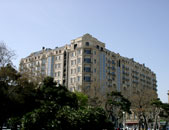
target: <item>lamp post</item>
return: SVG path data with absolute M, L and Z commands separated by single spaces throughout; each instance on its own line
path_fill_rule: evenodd
M 123 130 L 125 130 L 125 112 L 123 112 Z

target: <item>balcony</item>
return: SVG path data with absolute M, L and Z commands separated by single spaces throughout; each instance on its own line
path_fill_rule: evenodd
M 84 54 L 92 54 L 91 50 L 87 49 L 84 49 Z
M 84 63 L 92 63 L 91 60 L 91 58 L 84 58 Z
M 113 60 L 112 59 L 112 64 L 115 65 L 115 61 Z
M 87 76 L 84 76 L 84 81 L 87 82 L 91 82 L 91 77 Z
M 84 72 L 91 72 L 91 68 L 89 67 L 84 67 Z
M 112 73 L 110 72 L 108 72 L 108 75 L 112 75 Z
M 112 68 L 113 71 L 116 70 L 114 66 Z
M 114 72 L 110 73 L 113 75 L 111 76 L 116 76 Z
M 112 79 L 108 79 L 109 82 L 112 82 Z

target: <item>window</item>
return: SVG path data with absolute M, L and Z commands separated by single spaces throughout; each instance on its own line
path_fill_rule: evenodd
M 91 77 L 89 76 L 84 76 L 84 81 L 87 82 L 91 82 Z
M 42 64 L 45 64 L 46 63 L 46 59 L 42 59 Z
M 94 51 L 94 55 L 96 55 L 96 51 Z
M 115 67 L 113 65 L 112 70 L 115 70 Z
M 60 62 L 58 65 L 58 68 L 62 67 L 61 66 Z
M 77 44 L 75 44 L 74 47 L 75 50 L 77 48 Z
M 81 71 L 81 67 L 78 67 L 78 71 L 77 69 L 78 73 Z
M 116 61 L 112 60 L 112 64 L 115 64 L 115 62 Z
M 120 67 L 121 66 L 120 61 L 119 59 L 118 63 L 118 67 Z
M 60 84 L 60 80 L 57 80 L 57 83 Z
M 84 58 L 84 62 L 87 63 L 91 63 L 91 58 Z
M 77 64 L 80 64 L 81 62 L 81 58 L 78 58 L 77 60 Z
M 91 86 L 85 86 L 85 90 L 89 91 L 90 87 Z
M 85 46 L 89 46 L 89 42 L 84 43 L 87 45 Z
M 35 63 L 37 64 L 35 65 L 39 66 L 40 65 L 39 61 Z
M 94 70 L 95 74 L 96 72 L 96 67 Z
M 74 69 L 74 73 L 76 73 L 76 69 Z
M 96 64 L 96 59 L 94 59 L 94 63 Z
M 96 48 L 99 49 L 99 46 L 97 44 Z
M 73 69 L 71 69 L 71 74 L 73 74 Z
M 81 50 L 80 48 L 77 52 L 78 55 L 81 54 Z
M 89 49 L 85 49 L 84 52 L 86 54 L 91 54 L 91 50 Z
M 55 68 L 57 69 L 57 64 L 55 64 Z
M 71 78 L 71 83 L 73 83 L 73 78 Z
M 76 77 L 74 77 L 74 82 L 76 82 Z
M 71 60 L 71 65 L 73 65 L 73 60 Z
M 60 75 L 60 70 L 58 73 L 58 78 Z
M 80 80 L 80 76 L 78 76 L 77 79 L 78 83 Z
M 35 72 L 35 68 L 32 68 L 32 72 Z
M 87 72 L 91 72 L 91 68 L 89 67 L 84 67 L 84 71 Z
M 41 72 L 42 75 L 45 75 L 45 72 Z
M 45 66 L 42 66 L 41 69 L 43 72 L 45 70 Z
M 40 67 L 37 67 L 37 71 L 40 71 Z
M 115 72 L 112 72 L 112 76 L 115 76 Z

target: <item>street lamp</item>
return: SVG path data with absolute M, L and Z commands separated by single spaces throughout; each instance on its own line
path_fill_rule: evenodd
M 125 112 L 123 112 L 123 130 L 125 130 Z

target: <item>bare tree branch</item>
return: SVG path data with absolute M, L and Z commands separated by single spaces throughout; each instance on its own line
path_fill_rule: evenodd
M 0 67 L 4 67 L 8 64 L 12 65 L 12 60 L 14 59 L 15 55 L 14 51 L 7 48 L 6 44 L 4 43 L 0 43 Z

